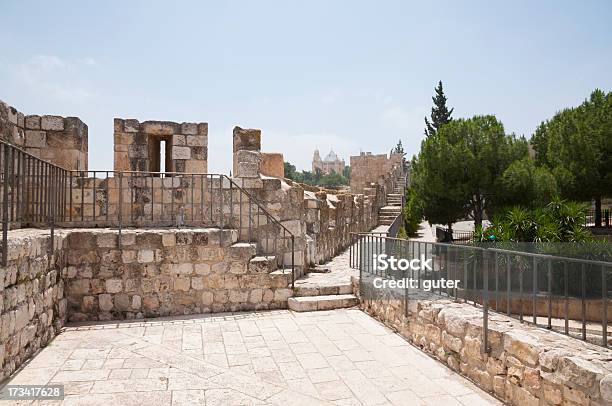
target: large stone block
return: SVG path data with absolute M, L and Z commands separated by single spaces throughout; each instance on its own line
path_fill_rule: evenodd
M 283 154 L 279 153 L 261 153 L 261 173 L 264 175 L 279 178 L 284 178 L 284 163 Z
M 25 128 L 29 130 L 40 130 L 41 128 L 41 120 L 40 116 L 36 115 L 29 115 L 25 117 Z
M 257 129 L 244 129 L 237 126 L 233 130 L 233 151 L 236 152 L 241 150 L 260 151 L 261 149 L 261 130 Z
M 174 146 L 172 148 L 172 159 L 177 159 L 186 160 L 191 158 L 191 148 L 188 147 Z
M 260 167 L 258 163 L 244 162 L 238 162 L 236 166 L 234 176 L 238 177 L 249 178 L 258 178 L 260 175 Z
M 25 146 L 35 148 L 46 148 L 47 145 L 46 132 L 44 131 L 29 130 L 25 132 Z
M 64 118 L 59 116 L 45 115 L 41 117 L 41 126 L 42 130 L 63 131 L 64 129 Z
M 144 121 L 140 126 L 140 131 L 146 134 L 160 136 L 168 136 L 180 133 L 179 125 L 176 123 L 164 121 Z

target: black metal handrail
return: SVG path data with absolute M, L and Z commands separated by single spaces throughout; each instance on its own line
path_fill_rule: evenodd
M 67 170 L 38 158 L 9 143 L 0 140 L 0 178 L 3 232 L 2 243 L 2 265 L 6 265 L 7 259 L 8 229 L 28 226 L 50 228 L 52 248 L 55 227 L 109 227 L 118 228 L 120 234 L 124 227 L 197 226 L 211 226 L 237 229 L 239 241 L 259 242 L 259 249 L 267 254 L 273 254 L 283 266 L 290 265 L 293 287 L 296 278 L 295 259 L 295 236 L 260 203 L 254 196 L 226 175 L 205 173 Z M 291 263 L 287 264 L 285 260 L 285 249 L 291 251 Z M 255 232 L 266 235 L 258 240 Z M 279 248 L 279 239 L 285 244 Z
M 612 262 L 568 257 L 471 245 L 461 245 L 400 239 L 362 233 L 352 233 L 352 247 L 349 260 L 350 266 L 360 271 L 360 277 L 372 275 L 394 278 L 398 276 L 383 272 L 376 272 L 370 264 L 374 255 L 383 253 L 409 259 L 422 257 L 433 260 L 433 272 L 412 272 L 411 276 L 418 280 L 418 289 L 423 290 L 423 280 L 447 279 L 460 280 L 459 286 L 452 289 L 433 289 L 433 293 L 480 307 L 483 312 L 483 351 L 489 351 L 487 330 L 490 309 L 525 322 L 587 341 L 594 341 L 593 334 L 589 333 L 590 323 L 600 329 L 602 346 L 607 347 L 611 338 L 608 333 L 609 286 L 612 286 Z M 407 313 L 407 303 L 410 291 L 406 289 L 403 294 Z M 553 324 L 553 319 L 563 320 L 562 328 Z M 562 307 L 557 307 L 553 316 L 553 301 L 561 303 Z M 587 302 L 589 308 L 596 306 L 600 310 L 587 312 Z M 531 322 L 524 316 L 531 313 Z M 570 322 L 576 322 L 576 327 L 570 327 Z

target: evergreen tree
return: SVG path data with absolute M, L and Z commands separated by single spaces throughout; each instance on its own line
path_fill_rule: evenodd
M 401 140 L 399 140 L 396 146 L 391 152 L 394 153 L 399 153 L 403 154 L 404 152 L 403 146 Z
M 444 93 L 442 83 L 440 80 L 435 90 L 436 95 L 432 98 L 434 105 L 431 111 L 431 122 L 426 116 L 425 119 L 426 126 L 425 131 L 425 135 L 430 136 L 434 134 L 444 125 L 448 123 L 452 120 L 451 116 L 455 108 L 448 109 L 446 105 L 447 99 Z

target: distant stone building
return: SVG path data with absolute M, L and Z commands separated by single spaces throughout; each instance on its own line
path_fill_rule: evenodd
M 404 161 L 404 153 L 392 153 L 388 156 L 385 154 L 378 154 L 374 155 L 370 152 L 361 152 L 359 156 L 350 156 L 351 175 L 350 180 L 350 188 L 352 193 L 364 193 L 364 189 L 369 188 L 372 183 L 378 183 L 381 177 L 392 172 L 394 167 L 402 166 Z
M 324 159 L 321 159 L 318 149 L 315 149 L 312 162 L 312 171 L 313 173 L 319 170 L 324 174 L 328 174 L 333 171 L 341 175 L 346 165 L 344 160 L 339 158 L 333 150 L 331 150 Z

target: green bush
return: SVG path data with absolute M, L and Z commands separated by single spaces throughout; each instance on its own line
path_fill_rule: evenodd
M 481 242 L 566 242 L 583 243 L 593 241 L 593 236 L 585 225 L 586 205 L 576 202 L 566 201 L 556 197 L 547 205 L 543 208 L 528 208 L 517 206 L 503 210 L 494 218 L 491 226 L 486 228 L 476 228 L 474 235 L 474 242 Z
M 423 211 L 421 202 L 415 189 L 410 187 L 406 189 L 405 203 L 402 209 L 403 225 L 404 233 L 408 236 L 414 236 L 418 230 L 418 229 L 423 217 Z

